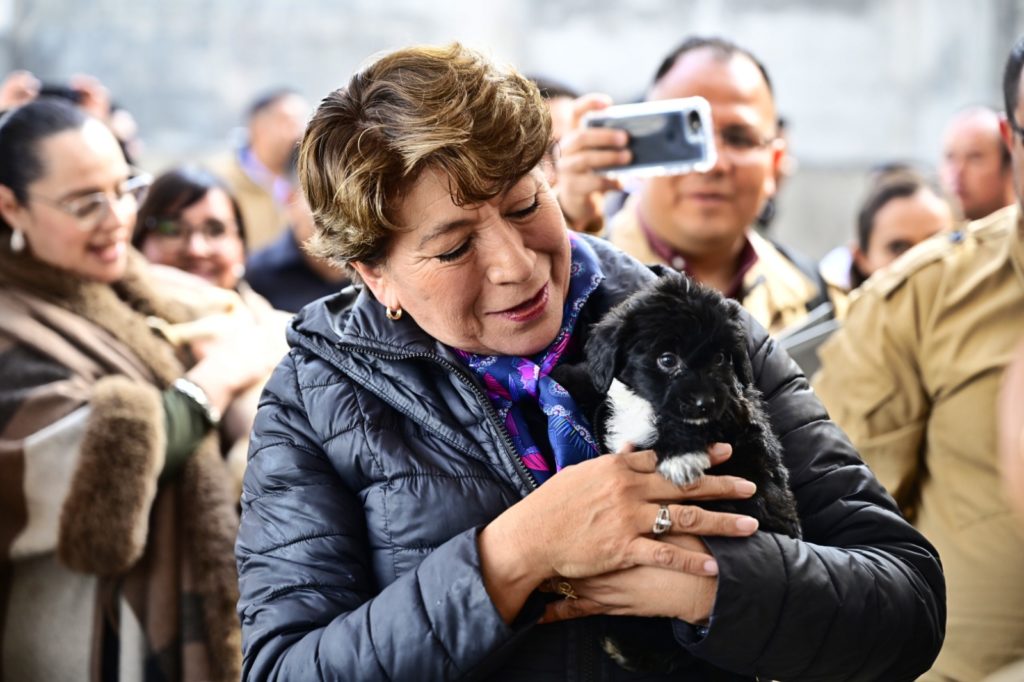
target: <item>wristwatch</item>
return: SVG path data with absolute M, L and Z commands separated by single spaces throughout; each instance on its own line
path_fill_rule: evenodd
M 200 386 L 184 377 L 181 377 L 172 382 L 172 388 L 190 400 L 200 408 L 207 423 L 211 428 L 215 428 L 219 424 L 221 417 L 219 410 L 210 402 L 206 393 Z

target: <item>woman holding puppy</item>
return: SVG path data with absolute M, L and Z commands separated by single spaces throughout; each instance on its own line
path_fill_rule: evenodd
M 547 375 L 557 363 L 578 360 L 589 324 L 655 275 L 604 242 L 569 233 L 539 165 L 550 138 L 550 120 L 535 87 L 515 72 L 498 69 L 477 53 L 457 46 L 399 50 L 374 62 L 323 101 L 304 135 L 300 165 L 303 186 L 318 221 L 314 249 L 351 269 L 363 285 L 303 311 L 288 333 L 293 349 L 271 378 L 254 428 L 238 543 L 245 678 L 251 679 L 637 679 L 600 650 L 606 635 L 625 630 L 663 648 L 686 650 L 686 662 L 671 679 L 707 679 L 711 677 L 910 679 L 928 668 L 941 642 L 944 618 L 943 583 L 938 561 L 929 545 L 905 522 L 784 354 L 751 322 L 749 357 L 784 450 L 804 529 L 803 541 L 758 531 L 752 519 L 700 509 L 690 501 L 750 496 L 753 486 L 739 479 L 709 476 L 683 490 L 657 475 L 652 451 L 602 456 L 572 398 Z M 728 445 L 711 449 L 714 463 L 731 456 Z
M 176 331 L 221 299 L 207 284 L 166 287 L 128 242 L 146 179 L 130 169 L 115 138 L 104 125 L 68 103 L 43 99 L 8 112 L 0 121 L 0 542 L 4 556 L 0 565 L 0 678 L 7 680 L 231 680 L 239 676 L 238 625 L 233 612 L 237 585 L 231 553 L 237 518 L 215 426 L 236 395 L 264 376 L 281 356 L 268 351 L 257 328 L 236 329 L 237 336 L 214 334 L 187 346 L 176 345 L 161 332 Z

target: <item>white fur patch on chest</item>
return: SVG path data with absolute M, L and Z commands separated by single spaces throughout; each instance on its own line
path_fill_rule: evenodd
M 605 425 L 606 441 L 611 452 L 620 452 L 627 442 L 632 443 L 638 450 L 652 446 L 657 436 L 654 408 L 651 404 L 633 392 L 618 380 L 613 380 L 607 394 L 607 404 L 609 408 L 609 415 Z

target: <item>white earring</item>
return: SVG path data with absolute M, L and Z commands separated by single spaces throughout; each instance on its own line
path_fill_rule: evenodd
M 23 231 L 15 229 L 12 232 L 10 240 L 10 248 L 13 253 L 19 253 L 24 250 L 26 243 Z

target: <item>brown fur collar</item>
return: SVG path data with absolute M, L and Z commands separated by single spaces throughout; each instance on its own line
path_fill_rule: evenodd
M 157 387 L 121 376 L 107 376 L 96 383 L 91 404 L 93 411 L 88 424 L 71 490 L 62 508 L 59 556 L 70 567 L 103 575 L 118 574 L 135 563 L 146 547 L 149 511 L 156 491 L 156 481 L 164 460 L 165 437 L 159 389 L 164 389 L 185 370 L 172 345 L 155 333 L 145 319 L 151 315 L 173 323 L 189 320 L 186 309 L 163 298 L 148 282 L 145 260 L 136 251 L 130 251 L 127 273 L 115 286 L 87 281 L 22 254 L 11 254 L 5 239 L 0 247 L 0 288 L 11 287 L 45 299 L 99 325 L 132 350 L 154 372 Z M 216 433 L 211 433 L 199 446 L 180 474 L 182 522 L 187 526 L 184 533 L 202 601 L 210 663 L 214 680 L 234 680 L 240 676 L 240 632 L 235 610 L 238 594 L 233 548 L 237 527 L 236 501 L 231 496 L 229 478 Z
M 6 285 L 45 299 L 97 324 L 127 346 L 151 369 L 163 389 L 185 372 L 172 347 L 152 331 L 146 320 L 147 316 L 155 316 L 173 323 L 187 320 L 187 313 L 183 308 L 159 295 L 147 281 L 145 259 L 135 251 L 130 251 L 126 274 L 118 283 L 111 285 L 86 280 L 22 254 L 12 254 L 7 248 L 0 248 L 0 287 Z

